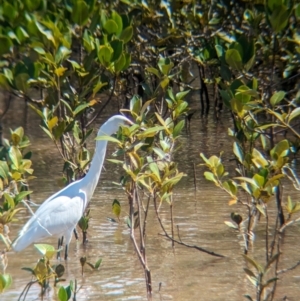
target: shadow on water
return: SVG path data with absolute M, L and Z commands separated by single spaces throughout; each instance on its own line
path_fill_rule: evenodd
M 198 154 L 202 152 L 209 156 L 224 150 L 223 158 L 227 166 L 234 166 L 229 157 L 232 144 L 227 135 L 227 128 L 231 126 L 230 114 L 224 112 L 221 122 L 216 123 L 213 113 L 206 118 L 200 118 L 200 114 L 195 113 L 191 121 L 189 133 L 184 133 L 181 139 L 181 145 L 175 159 L 179 161 L 179 166 L 187 175 L 179 184 L 175 194 L 175 225 L 179 227 L 181 239 L 190 244 L 194 244 L 227 256 L 222 260 L 198 251 L 177 246 L 173 252 L 170 242 L 158 235 L 160 228 L 155 219 L 153 210 L 150 211 L 149 221 L 156 221 L 148 225 L 147 247 L 148 263 L 151 269 L 153 282 L 153 300 L 209 300 L 214 301 L 233 300 L 243 300 L 242 295 L 253 290 L 243 273 L 242 250 L 236 233 L 224 224 L 234 209 L 228 206 L 228 197 L 203 178 L 204 167 L 196 166 L 202 163 Z M 131 243 L 128 227 L 122 218 L 120 224 L 110 222 L 106 217 L 112 217 L 111 206 L 113 199 L 119 199 L 123 207 L 123 217 L 125 217 L 127 201 L 123 191 L 113 185 L 111 181 L 119 181 L 121 170 L 107 162 L 90 205 L 92 216 L 88 233 L 89 243 L 85 246 L 73 239 L 70 246 L 70 259 L 66 265 L 65 285 L 76 278 L 81 287 L 76 300 L 146 300 L 146 292 L 142 269 Z M 38 126 L 39 121 L 32 111 L 28 110 L 27 123 L 23 123 L 24 109 L 15 101 L 3 121 L 4 132 L 17 126 L 23 126 L 32 143 L 33 165 L 37 178 L 31 184 L 33 201 L 40 203 L 53 193 L 59 189 L 57 182 L 61 178 L 62 162 L 56 149 Z M 20 267 L 33 267 L 39 256 L 35 248 L 32 245 L 17 255 L 8 254 L 9 264 L 7 271 L 13 278 L 13 286 L 1 296 L 1 301 L 16 300 L 27 283 L 31 280 L 29 274 Z M 282 300 L 281 292 L 293 290 L 293 296 L 300 296 L 298 272 L 294 271 L 284 277 L 283 285 L 277 292 Z M 96 262 L 100 257 L 104 260 L 100 271 L 92 271 L 86 268 L 82 278 L 79 258 L 85 255 L 90 262 Z M 11 228 L 11 239 L 15 237 L 22 226 L 30 216 L 29 212 L 23 211 Z M 288 243 L 284 245 L 294 255 L 290 262 L 294 262 L 299 252 L 290 249 L 299 232 L 296 226 L 285 238 Z M 39 300 L 39 286 L 33 286 L 29 292 L 27 300 Z M 161 216 L 165 222 L 169 216 L 169 207 L 162 205 Z M 111 107 L 110 113 L 98 120 L 98 125 L 115 112 Z M 52 290 L 44 300 L 57 300 L 52 296 L 57 293 Z M 46 243 L 57 245 L 56 239 L 49 239 Z M 194 189 L 194 164 L 195 170 L 197 190 Z M 111 154 L 114 146 L 110 145 L 106 154 Z M 90 141 L 90 149 L 95 142 Z

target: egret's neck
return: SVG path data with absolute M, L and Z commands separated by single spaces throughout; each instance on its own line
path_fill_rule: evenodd
M 96 143 L 96 147 L 94 155 L 90 165 L 90 169 L 86 175 L 82 180 L 84 182 L 84 186 L 86 190 L 87 200 L 89 202 L 91 198 L 98 183 L 102 168 L 106 152 L 107 145 L 107 141 L 97 141 Z

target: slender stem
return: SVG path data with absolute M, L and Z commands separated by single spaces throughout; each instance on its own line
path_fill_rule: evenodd
M 88 123 L 87 121 L 86 127 L 90 126 L 94 121 L 102 112 L 106 107 L 112 98 L 112 97 L 114 94 L 116 86 L 116 79 L 114 79 L 113 84 L 113 85 L 110 95 L 105 103 L 94 116 Z
M 147 204 L 145 212 L 145 214 L 143 226 L 143 236 L 145 240 L 146 230 L 147 218 L 149 207 L 150 202 L 151 198 L 150 194 L 148 197 Z
M 155 197 L 153 198 L 155 210 L 156 215 L 162 230 L 163 230 L 164 234 L 158 234 L 164 236 L 178 244 L 186 247 L 195 249 L 202 252 L 206 253 L 213 256 L 220 257 L 224 257 L 226 256 L 213 252 L 209 251 L 203 248 L 199 247 L 195 245 L 190 245 L 182 242 L 180 238 L 180 241 L 177 240 L 172 238 L 167 232 L 158 213 L 157 202 L 156 204 L 156 199 Z
M 170 211 L 171 225 L 171 229 L 172 243 L 172 247 L 173 249 L 175 245 L 174 238 L 174 227 L 173 212 L 173 196 L 171 196 Z
M 267 210 L 267 206 L 264 205 L 264 207 L 266 215 L 265 218 L 266 216 L 266 227 L 265 232 L 266 230 L 265 234 L 266 240 L 265 238 L 266 248 L 266 263 L 268 263 L 269 259 L 269 246 L 268 233 L 269 219 Z
M 136 241 L 134 233 L 134 201 L 136 197 L 135 186 L 133 181 L 132 183 L 132 187 L 131 192 L 129 196 L 130 218 L 131 222 L 130 235 L 132 241 L 136 252 L 144 270 L 145 275 L 146 287 L 147 295 L 149 300 L 153 299 L 152 298 L 152 291 L 151 274 L 150 270 L 147 265 L 147 263 L 144 256 L 144 248 L 141 253 L 141 251 Z M 141 231 L 140 233 L 141 235 L 141 240 L 143 236 Z
M 193 162 L 193 169 L 194 183 L 194 187 L 195 193 L 197 190 L 197 186 L 196 177 L 196 173 L 195 162 Z

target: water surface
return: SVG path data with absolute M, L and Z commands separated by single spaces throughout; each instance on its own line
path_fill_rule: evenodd
M 229 220 L 231 211 L 240 211 L 240 207 L 228 207 L 228 196 L 203 178 L 204 167 L 197 166 L 202 162 L 198 154 L 202 152 L 209 156 L 224 150 L 223 158 L 226 165 L 233 171 L 234 162 L 230 160 L 232 142 L 227 135 L 227 128 L 231 126 L 230 114 L 224 112 L 221 121 L 216 123 L 213 113 L 206 118 L 200 118 L 200 113 L 196 112 L 193 117 L 189 134 L 184 132 L 181 141 L 181 147 L 176 155 L 179 162 L 179 168 L 187 174 L 177 187 L 174 198 L 175 202 L 175 211 L 174 224 L 179 226 L 181 239 L 188 244 L 196 245 L 226 256 L 225 258 L 217 258 L 193 249 L 177 246 L 173 250 L 170 242 L 158 234 L 162 232 L 156 219 L 151 204 L 146 241 L 148 264 L 152 272 L 153 290 L 153 300 L 201 300 L 220 301 L 229 300 L 233 301 L 244 300 L 243 294 L 254 292 L 253 288 L 243 272 L 244 264 L 240 239 L 236 232 L 225 225 L 223 220 Z M 111 182 L 119 180 L 122 170 L 106 161 L 101 178 L 90 205 L 92 216 L 88 233 L 89 243 L 85 246 L 73 239 L 70 246 L 70 259 L 66 264 L 65 286 L 71 280 L 77 279 L 80 289 L 77 295 L 77 301 L 86 300 L 146 300 L 145 285 L 142 269 L 131 243 L 128 227 L 122 218 L 120 224 L 110 222 L 106 217 L 113 217 L 111 206 L 113 200 L 118 199 L 123 207 L 122 217 L 126 216 L 127 200 L 123 191 Z M 24 123 L 24 108 L 15 101 L 3 124 L 6 134 L 8 128 L 23 125 L 32 143 L 34 173 L 37 177 L 31 184 L 33 202 L 40 203 L 60 188 L 58 182 L 62 174 L 62 161 L 57 150 L 39 127 L 38 117 L 29 109 L 26 116 L 28 122 Z M 34 267 L 39 256 L 35 248 L 31 246 L 16 255 L 12 252 L 8 254 L 9 264 L 7 271 L 13 278 L 13 286 L 1 296 L 1 301 L 16 300 L 31 278 L 28 272 L 21 270 L 21 267 Z M 281 300 L 286 296 L 291 300 L 299 300 L 300 292 L 300 270 L 296 269 L 282 277 L 278 284 L 276 300 Z M 282 268 L 290 266 L 299 260 L 299 226 L 295 225 L 286 234 L 282 251 L 290 255 L 281 263 Z M 92 271 L 86 267 L 82 278 L 79 260 L 84 255 L 93 264 L 101 257 L 103 261 L 100 271 Z M 263 233 L 264 225 L 258 227 L 254 253 L 264 259 L 262 251 L 264 246 Z M 31 215 L 26 210 L 11 227 L 11 239 L 15 237 L 22 226 Z M 29 292 L 26 300 L 39 300 L 39 286 L 33 286 Z M 161 216 L 168 230 L 169 207 L 165 203 L 161 209 Z M 49 292 L 44 300 L 57 300 L 55 289 Z M 96 128 L 114 112 L 111 108 L 97 123 Z M 194 165 L 196 166 L 196 191 L 194 185 Z M 50 239 L 44 242 L 56 245 L 56 239 Z M 107 156 L 113 152 L 114 147 L 109 145 Z M 194 100 L 193 106 L 198 109 L 198 103 Z M 90 147 L 95 143 L 90 140 Z M 270 212 L 275 212 L 271 205 Z

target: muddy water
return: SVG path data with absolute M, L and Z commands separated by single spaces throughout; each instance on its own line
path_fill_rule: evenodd
M 209 300 L 214 301 L 233 300 L 244 300 L 243 294 L 255 291 L 243 273 L 244 263 L 241 256 L 242 251 L 239 235 L 224 224 L 224 220 L 229 220 L 230 212 L 241 209 L 228 206 L 228 196 L 203 179 L 203 167 L 196 166 L 196 191 L 194 185 L 194 166 L 202 163 L 198 154 L 202 152 L 209 156 L 225 150 L 223 157 L 227 166 L 234 168 L 229 153 L 233 143 L 228 139 L 227 129 L 231 124 L 229 113 L 224 112 L 221 122 L 216 123 L 213 114 L 204 120 L 198 112 L 193 116 L 189 133 L 184 133 L 181 142 L 181 147 L 176 156 L 180 163 L 180 167 L 187 175 L 178 186 L 175 195 L 175 225 L 179 227 L 181 240 L 192 245 L 196 245 L 226 256 L 223 260 L 192 249 L 178 246 L 173 250 L 169 241 L 160 236 L 161 231 L 151 208 L 148 225 L 147 246 L 148 263 L 152 273 L 153 289 L 153 300 Z M 88 234 L 89 241 L 86 247 L 72 239 L 69 253 L 71 258 L 66 264 L 65 285 L 77 278 L 79 289 L 76 300 L 146 300 L 143 272 L 131 243 L 128 229 L 123 219 L 119 224 L 110 222 L 107 218 L 112 217 L 111 206 L 113 199 L 118 199 L 123 206 L 123 218 L 126 214 L 126 198 L 122 190 L 111 183 L 118 180 L 122 172 L 107 162 L 90 206 L 92 217 Z M 29 110 L 26 116 L 28 122 L 24 122 L 24 109 L 14 102 L 10 111 L 4 121 L 4 128 L 23 125 L 32 142 L 33 160 L 36 178 L 30 185 L 34 192 L 32 196 L 33 201 L 40 203 L 59 189 L 58 182 L 61 176 L 62 162 L 56 149 L 38 126 L 40 120 Z M 8 254 L 9 264 L 7 271 L 13 278 L 13 286 L 0 297 L 1 301 L 17 300 L 24 287 L 31 279 L 29 274 L 20 267 L 33 267 L 39 256 L 35 248 L 31 246 L 17 255 L 12 252 Z M 300 270 L 296 269 L 283 277 L 279 282 L 275 300 L 281 300 L 286 296 L 291 300 L 300 300 Z M 285 243 L 282 251 L 289 255 L 282 264 L 282 269 L 299 260 L 299 227 L 294 225 L 285 237 Z M 89 261 L 94 263 L 100 258 L 104 259 L 100 271 L 92 271 L 86 267 L 82 278 L 79 258 L 85 255 Z M 19 221 L 11 227 L 11 239 L 15 237 L 22 226 L 31 215 L 24 210 L 24 214 L 19 216 Z M 263 226 L 258 228 L 255 246 L 258 255 L 263 259 L 262 250 L 264 246 Z M 39 286 L 32 286 L 25 300 L 39 300 Z M 166 223 L 170 214 L 167 205 L 161 207 L 161 215 Z M 51 289 L 44 300 L 56 300 L 56 290 Z M 115 112 L 111 108 L 109 113 L 103 116 L 96 127 L 104 120 Z M 56 239 L 49 239 L 44 242 L 56 245 Z M 112 152 L 113 146 L 109 145 L 107 155 Z

